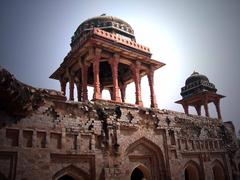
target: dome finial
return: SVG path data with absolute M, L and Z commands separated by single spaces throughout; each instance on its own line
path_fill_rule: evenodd
M 106 16 L 106 14 L 104 13 L 99 16 Z
M 194 70 L 192 74 L 190 75 L 194 75 L 199 74 L 198 72 Z

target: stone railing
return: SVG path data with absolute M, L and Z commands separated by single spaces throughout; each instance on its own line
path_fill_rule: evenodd
M 101 30 L 98 28 L 94 28 L 93 30 L 93 34 L 100 36 L 113 41 L 127 46 L 131 47 L 135 49 L 149 53 L 150 53 L 150 49 L 147 47 L 139 44 L 133 41 L 126 39 L 114 34 L 107 32 L 103 30 Z

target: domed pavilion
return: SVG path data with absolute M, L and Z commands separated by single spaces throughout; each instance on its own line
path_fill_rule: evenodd
M 66 84 L 69 83 L 69 99 L 74 101 L 74 84 L 76 84 L 78 95 L 78 101 L 88 101 L 88 93 L 87 86 L 92 86 L 94 89 L 93 100 L 97 100 L 102 99 L 102 92 L 104 89 L 109 90 L 112 101 L 120 103 L 125 102 L 125 93 L 127 85 L 133 82 L 135 83 L 136 105 L 143 106 L 141 95 L 141 78 L 147 74 L 150 89 L 151 107 L 156 108 L 157 104 L 154 91 L 154 85 L 153 78 L 155 70 L 165 65 L 164 63 L 151 59 L 151 54 L 149 48 L 137 43 L 134 34 L 133 28 L 127 23 L 121 19 L 103 14 L 103 15 L 91 18 L 81 23 L 73 35 L 71 43 L 71 49 L 60 66 L 60 67 L 49 77 L 60 81 L 62 91 L 66 94 Z
M 226 96 L 224 96 L 216 93 L 217 91 L 214 84 L 208 81 L 210 80 L 206 77 L 206 76 L 194 71 L 191 75 L 185 82 L 185 86 L 181 88 L 181 92 L 182 100 L 177 101 L 176 103 L 182 104 L 183 107 L 186 114 L 189 114 L 188 108 L 191 106 L 195 107 L 196 110 L 198 115 L 201 115 L 201 109 L 202 105 L 204 106 L 205 114 L 208 118 L 209 117 L 209 113 L 208 104 L 212 102 L 213 102 L 215 106 L 217 111 L 218 119 L 222 119 L 221 115 L 220 106 L 220 99 Z

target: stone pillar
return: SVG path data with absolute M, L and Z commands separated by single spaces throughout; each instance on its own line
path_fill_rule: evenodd
M 189 115 L 188 106 L 187 104 L 182 104 L 185 114 Z
M 74 76 L 70 76 L 69 85 L 69 100 L 72 100 L 73 102 L 74 98 Z
M 220 99 L 218 99 L 214 101 L 214 105 L 215 105 L 218 117 L 218 119 L 222 119 L 220 107 Z
M 113 100 L 113 88 L 111 87 L 109 88 L 108 88 L 110 95 L 111 100 Z
M 201 116 L 201 105 L 198 105 L 194 106 L 196 110 L 198 115 Z
M 99 63 L 101 56 L 101 49 L 97 48 L 95 50 L 95 55 L 93 59 L 93 65 L 94 81 L 94 90 L 93 99 L 101 99 L 100 83 L 99 72 L 99 67 L 100 61 Z
M 209 117 L 209 113 L 208 104 L 208 97 L 206 94 L 203 98 L 205 99 L 202 99 L 203 105 L 204 105 L 205 115 L 207 117 Z
M 66 94 L 66 87 L 67 81 L 63 79 L 61 81 L 60 79 L 61 91 L 61 93 L 62 91 L 65 97 Z
M 141 97 L 141 82 L 140 71 L 141 63 L 137 61 L 137 62 L 130 65 L 130 68 L 132 72 L 135 84 L 136 93 L 135 91 L 136 97 L 136 104 L 140 106 L 143 106 L 143 103 Z
M 77 88 L 78 100 L 79 101 L 83 100 L 82 99 L 81 95 L 82 97 L 82 88 L 81 83 L 79 80 L 76 84 Z
M 206 117 L 210 117 L 209 116 L 208 103 L 206 101 L 204 104 L 204 108 Z
M 148 72 L 147 75 L 150 89 L 150 93 L 151 105 L 152 108 L 157 108 L 156 95 L 155 97 L 154 86 L 154 71 L 152 67 L 151 67 Z
M 125 96 L 126 88 L 127 84 L 123 83 L 125 84 L 120 85 L 120 89 L 122 102 L 125 102 Z
M 119 91 L 118 78 L 118 67 L 120 56 L 118 54 L 114 54 L 113 58 L 110 59 L 109 62 L 111 66 L 112 71 L 113 87 L 113 98 L 112 100 L 119 102 L 121 102 Z
M 86 63 L 83 63 L 81 68 L 82 76 L 82 101 L 86 102 L 87 100 L 88 102 L 88 92 L 87 88 L 88 76 L 88 67 Z

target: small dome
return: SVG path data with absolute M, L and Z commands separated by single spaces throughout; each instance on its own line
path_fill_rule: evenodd
M 126 22 L 116 17 L 110 16 L 106 16 L 106 14 L 102 14 L 102 15 L 91 18 L 81 23 L 75 32 L 73 37 L 72 38 L 72 42 L 76 40 L 77 38 L 81 36 L 86 32 L 93 29 L 94 28 L 99 28 L 106 31 L 113 33 L 117 33 L 121 35 L 131 39 L 135 41 L 134 31 L 132 27 Z
M 189 76 L 185 82 L 185 86 L 186 86 L 192 83 L 198 81 L 202 81 L 200 80 L 209 82 L 208 78 L 204 75 L 200 74 L 199 73 L 194 71 L 191 75 L 190 78 Z

